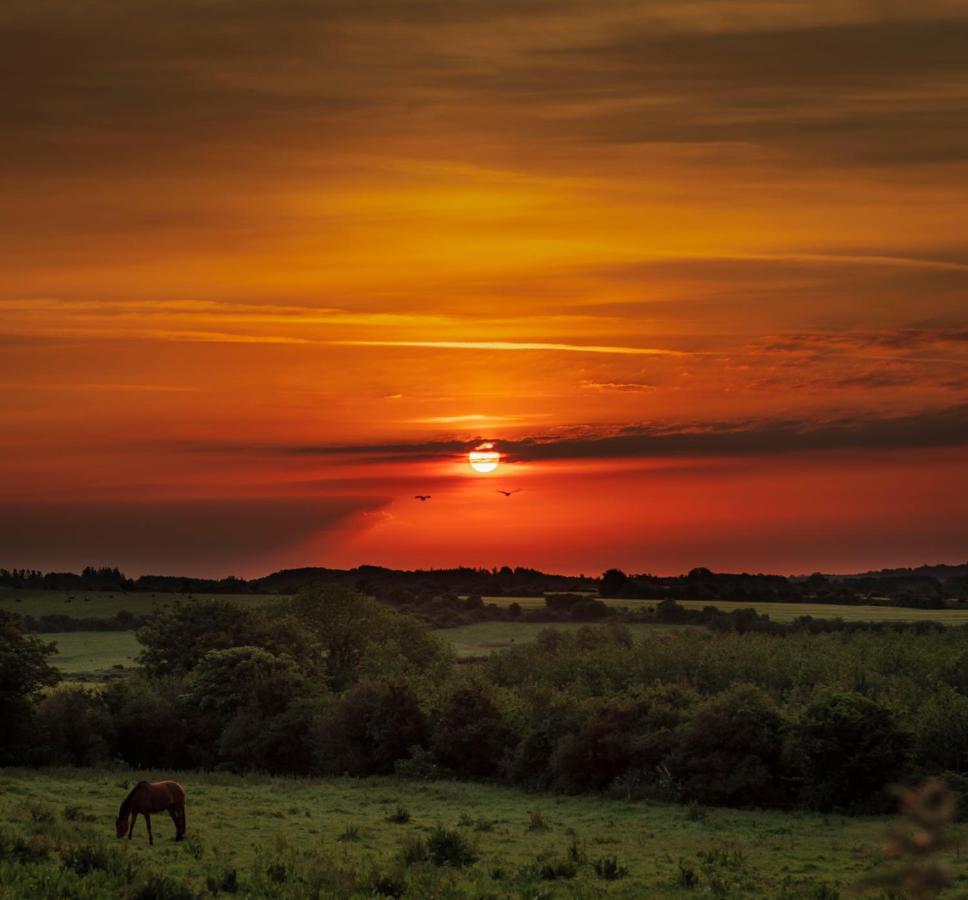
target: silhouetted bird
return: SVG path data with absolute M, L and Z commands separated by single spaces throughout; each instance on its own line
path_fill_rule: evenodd
M 415 495 L 415 499 L 417 499 L 421 501 L 426 501 L 430 499 L 431 499 L 431 495 Z
M 498 488 L 497 492 L 507 497 L 511 496 L 511 495 L 519 492 L 524 489 L 516 489 L 511 491 L 507 491 L 499 489 Z

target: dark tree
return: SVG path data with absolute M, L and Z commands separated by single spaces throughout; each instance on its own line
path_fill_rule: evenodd
M 628 580 L 628 576 L 619 569 L 612 568 L 603 573 L 600 583 L 600 596 L 608 598 L 620 598 Z
M 839 692 L 820 698 L 808 707 L 796 727 L 792 750 L 801 775 L 803 798 L 812 805 L 827 810 L 838 808 L 847 810 L 858 809 L 877 795 L 903 772 L 909 748 L 909 738 L 897 725 L 889 709 L 869 698 L 855 692 Z
M 56 644 L 44 642 L 24 632 L 16 617 L 0 610 L 0 724 L 0 764 L 22 763 L 26 752 L 33 742 L 31 732 L 34 725 L 35 707 L 43 689 L 55 685 L 60 679 L 59 672 L 48 663 L 47 659 L 56 649 Z

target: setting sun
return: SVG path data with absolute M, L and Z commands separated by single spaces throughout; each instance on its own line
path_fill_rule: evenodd
M 470 452 L 468 457 L 470 465 L 476 472 L 484 474 L 492 472 L 497 468 L 501 458 L 500 453 L 493 449 L 493 443 L 487 442 L 480 445 Z

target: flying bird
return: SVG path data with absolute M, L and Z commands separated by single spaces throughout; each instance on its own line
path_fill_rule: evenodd
M 498 489 L 497 492 L 507 497 L 511 496 L 511 495 L 519 492 L 524 489 L 517 489 L 509 491 Z
M 415 495 L 415 499 L 422 501 L 426 501 L 430 499 L 431 499 L 431 495 Z

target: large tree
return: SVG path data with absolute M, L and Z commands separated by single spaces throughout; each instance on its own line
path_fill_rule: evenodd
M 59 672 L 49 664 L 48 657 L 56 651 L 56 645 L 41 640 L 25 632 L 18 618 L 0 610 L 0 722 L 4 723 L 0 731 L 0 764 L 22 762 L 24 751 L 29 748 L 36 703 L 40 698 L 43 690 L 57 683 L 60 678 Z

